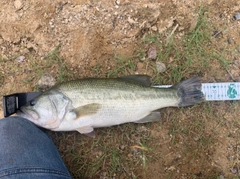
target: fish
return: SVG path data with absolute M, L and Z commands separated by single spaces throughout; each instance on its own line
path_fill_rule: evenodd
M 167 107 L 184 107 L 194 105 L 204 100 L 204 96 L 201 91 L 201 79 L 197 77 L 190 78 L 168 88 L 158 88 L 151 86 L 151 77 L 144 75 L 131 75 L 117 78 L 85 78 L 66 82 L 58 84 L 27 103 L 26 105 L 21 107 L 17 114 L 27 119 L 36 125 L 53 131 L 77 131 L 83 134 L 93 137 L 95 136 L 94 128 L 108 127 L 132 122 L 135 123 L 144 123 L 158 121 L 160 120 L 160 114 L 159 109 Z

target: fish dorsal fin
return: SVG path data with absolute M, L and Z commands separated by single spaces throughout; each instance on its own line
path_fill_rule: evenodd
M 101 104 L 96 103 L 92 103 L 90 104 L 84 105 L 76 108 L 71 111 L 72 113 L 73 111 L 76 115 L 76 119 L 81 118 L 81 117 L 95 114 L 99 111 L 100 108 L 101 110 Z
M 147 87 L 151 86 L 152 80 L 152 78 L 150 76 L 146 75 L 129 75 L 127 76 L 123 76 L 118 78 L 123 79 L 129 82 L 135 83 L 140 85 L 147 86 Z

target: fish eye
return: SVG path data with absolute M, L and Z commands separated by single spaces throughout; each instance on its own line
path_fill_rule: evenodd
M 31 100 L 30 103 L 31 106 L 33 106 L 37 103 L 36 102 L 35 100 Z

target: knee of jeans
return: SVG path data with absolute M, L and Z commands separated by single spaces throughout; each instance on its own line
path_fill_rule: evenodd
M 23 130 L 28 130 L 32 131 L 33 129 L 35 132 L 37 131 L 41 133 L 43 135 L 49 139 L 51 139 L 52 140 L 50 136 L 49 136 L 40 128 L 39 128 L 34 124 L 28 120 L 22 117 L 16 116 L 10 116 L 12 117 L 8 117 L 6 118 L 0 119 L 0 128 L 3 127 L 1 128 L 7 127 L 7 131 L 8 129 L 9 131 L 18 129 L 18 131 L 22 129 Z
M 27 125 L 25 124 L 30 124 L 31 126 L 31 122 L 24 118 L 16 116 L 12 116 L 10 117 L 5 118 L 1 119 L 0 120 L 0 126 L 3 125 L 9 125 L 7 126 L 11 128 L 12 127 L 18 126 L 18 127 L 23 125 L 23 124 Z

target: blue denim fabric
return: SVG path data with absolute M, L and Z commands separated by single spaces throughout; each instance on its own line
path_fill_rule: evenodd
M 71 177 L 59 154 L 50 137 L 26 119 L 19 117 L 7 117 L 9 118 L 0 119 L 0 179 L 36 179 L 40 178 L 49 179 L 70 179 Z

